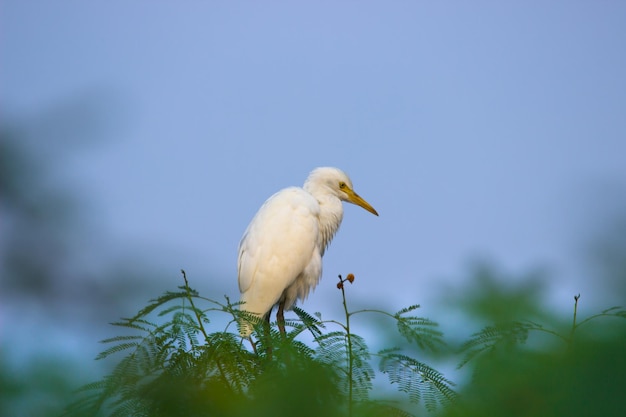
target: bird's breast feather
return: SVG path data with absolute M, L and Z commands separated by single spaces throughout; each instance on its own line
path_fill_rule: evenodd
M 319 243 L 319 205 L 312 195 L 300 188 L 292 187 L 278 192 L 268 199 L 259 210 L 248 227 L 240 244 L 238 269 L 240 292 L 246 292 L 258 280 L 263 282 L 256 284 L 261 285 L 266 281 L 271 280 L 275 286 L 288 286 L 308 264 L 314 254 Z

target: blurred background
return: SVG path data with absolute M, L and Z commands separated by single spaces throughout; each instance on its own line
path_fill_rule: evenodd
M 0 8 L 0 388 L 3 411 L 58 407 L 68 391 L 107 370 L 92 358 L 103 348 L 96 342 L 116 333 L 107 323 L 132 315 L 151 298 L 182 284 L 180 269 L 186 269 L 191 286 L 210 298 L 238 297 L 236 262 L 238 239 L 264 199 L 285 186 L 301 185 L 311 168 L 334 165 L 350 173 L 356 190 L 380 212 L 378 219 L 356 206 L 346 206 L 343 225 L 325 257 L 323 279 L 303 308 L 331 316 L 342 309 L 335 276 L 354 272 L 357 281 L 350 288 L 353 306 L 396 310 L 415 302 L 452 337 L 462 339 L 479 327 L 467 326 L 468 306 L 485 294 L 509 294 L 488 317 L 515 316 L 515 307 L 531 301 L 533 315 L 571 314 L 574 294 L 581 294 L 579 314 L 587 316 L 603 308 L 626 304 L 626 51 L 626 5 L 622 2 L 401 2 L 317 2 L 313 5 L 275 2 L 5 1 Z

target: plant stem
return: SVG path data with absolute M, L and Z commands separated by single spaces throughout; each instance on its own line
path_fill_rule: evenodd
M 200 330 L 204 336 L 206 343 L 210 345 L 210 341 L 202 322 L 200 315 L 194 304 L 187 278 L 184 269 L 181 269 L 181 273 L 182 273 L 185 284 L 185 289 L 187 293 L 187 297 L 190 303 L 196 317 L 198 324 Z M 216 360 L 216 364 L 221 377 L 226 386 L 233 390 L 232 386 L 231 386 L 219 360 Z
M 348 310 L 345 292 L 344 284 L 346 280 L 341 279 L 343 278 L 339 274 L 339 280 L 341 284 L 339 287 L 342 293 L 343 304 L 346 320 L 345 331 L 346 329 L 346 336 L 348 344 L 348 395 L 348 415 L 351 417 L 352 415 L 353 391 L 353 363 L 352 344 L 350 328 L 350 314 Z
M 573 319 L 572 326 L 570 334 L 570 345 L 573 341 L 573 337 L 577 326 L 576 322 L 577 318 L 577 309 L 578 301 L 580 297 L 580 293 L 579 295 L 574 296 L 575 301 Z
M 185 289 L 187 293 L 187 297 L 190 303 L 195 315 L 198 322 L 199 328 L 204 336 L 207 343 L 209 343 L 209 339 L 208 335 L 205 330 L 200 316 L 193 302 L 193 299 L 191 295 L 190 289 L 186 275 L 186 272 L 182 268 L 181 271 L 185 284 Z

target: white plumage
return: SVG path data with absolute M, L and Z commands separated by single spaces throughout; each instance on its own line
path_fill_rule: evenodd
M 239 245 L 238 278 L 242 304 L 240 308 L 260 317 L 269 314 L 274 305 L 279 304 L 277 316 L 282 332 L 283 310 L 292 307 L 297 299 L 304 300 L 319 281 L 322 271 L 322 257 L 327 246 L 340 226 L 343 216 L 342 200 L 356 204 L 376 215 L 376 210 L 353 191 L 351 181 L 345 173 L 337 168 L 323 167 L 312 171 L 302 188 L 294 187 L 285 188 L 268 199 L 257 212 L 245 232 Z M 250 323 L 242 322 L 241 327 L 242 336 L 248 336 L 251 331 Z

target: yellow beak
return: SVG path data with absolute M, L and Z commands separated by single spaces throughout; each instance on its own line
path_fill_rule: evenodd
M 366 201 L 351 189 L 347 186 L 344 190 L 348 197 L 347 201 L 363 208 L 373 214 L 378 216 L 377 211 Z

